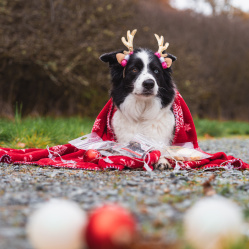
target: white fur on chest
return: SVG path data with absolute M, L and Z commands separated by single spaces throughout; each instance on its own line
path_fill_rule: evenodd
M 123 143 L 129 142 L 135 135 L 139 133 L 145 135 L 145 136 L 154 140 L 166 143 L 168 145 L 170 145 L 172 141 L 175 123 L 175 119 L 173 114 L 170 109 L 171 105 L 162 109 L 160 99 L 156 97 L 151 98 L 141 97 L 143 98 L 138 98 L 131 93 L 120 106 L 120 110 L 118 109 L 115 113 L 112 120 L 112 125 L 115 134 L 117 138 L 118 142 Z

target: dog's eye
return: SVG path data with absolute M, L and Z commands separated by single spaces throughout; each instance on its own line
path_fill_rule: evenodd
M 159 73 L 159 70 L 158 69 L 154 69 L 154 73 L 157 74 Z
M 137 73 L 138 71 L 138 69 L 136 68 L 132 68 L 132 72 Z

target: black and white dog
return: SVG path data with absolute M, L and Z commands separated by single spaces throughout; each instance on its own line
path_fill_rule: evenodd
M 138 132 L 154 140 L 163 142 L 169 146 L 172 142 L 174 134 L 175 120 L 172 110 L 172 106 L 175 96 L 175 85 L 171 76 L 171 68 L 163 69 L 162 64 L 152 50 L 139 48 L 134 50 L 129 59 L 125 68 L 119 64 L 115 55 L 121 51 L 104 54 L 100 57 L 101 60 L 108 63 L 111 71 L 112 83 L 111 96 L 117 109 L 112 120 L 112 127 L 119 143 L 124 143 L 129 142 Z M 166 159 L 161 158 L 155 168 L 162 169 L 170 168 L 170 165 Z M 167 53 L 167 57 L 175 61 L 176 57 Z

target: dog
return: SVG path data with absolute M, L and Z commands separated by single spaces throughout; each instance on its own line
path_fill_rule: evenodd
M 117 109 L 112 119 L 112 127 L 119 143 L 128 143 L 136 134 L 140 133 L 153 140 L 165 143 L 167 145 L 171 145 L 174 135 L 175 123 L 175 119 L 172 108 L 176 92 L 176 87 L 172 77 L 172 72 L 171 68 L 163 69 L 161 62 L 152 50 L 141 48 L 133 50 L 125 67 L 121 66 L 117 59 L 117 54 L 122 53 L 122 51 L 108 53 L 101 55 L 100 60 L 109 64 L 112 82 L 111 95 L 113 102 Z M 159 162 L 155 165 L 155 169 L 165 170 L 171 167 L 170 163 L 164 158 L 160 158 Z M 176 60 L 176 57 L 167 53 L 167 58 L 171 58 L 172 62 Z

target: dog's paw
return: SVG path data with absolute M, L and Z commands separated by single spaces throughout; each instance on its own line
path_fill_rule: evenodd
M 166 158 L 162 157 L 161 157 L 157 163 L 155 164 L 154 169 L 157 170 L 161 170 L 172 169 L 172 165 L 170 163 Z

